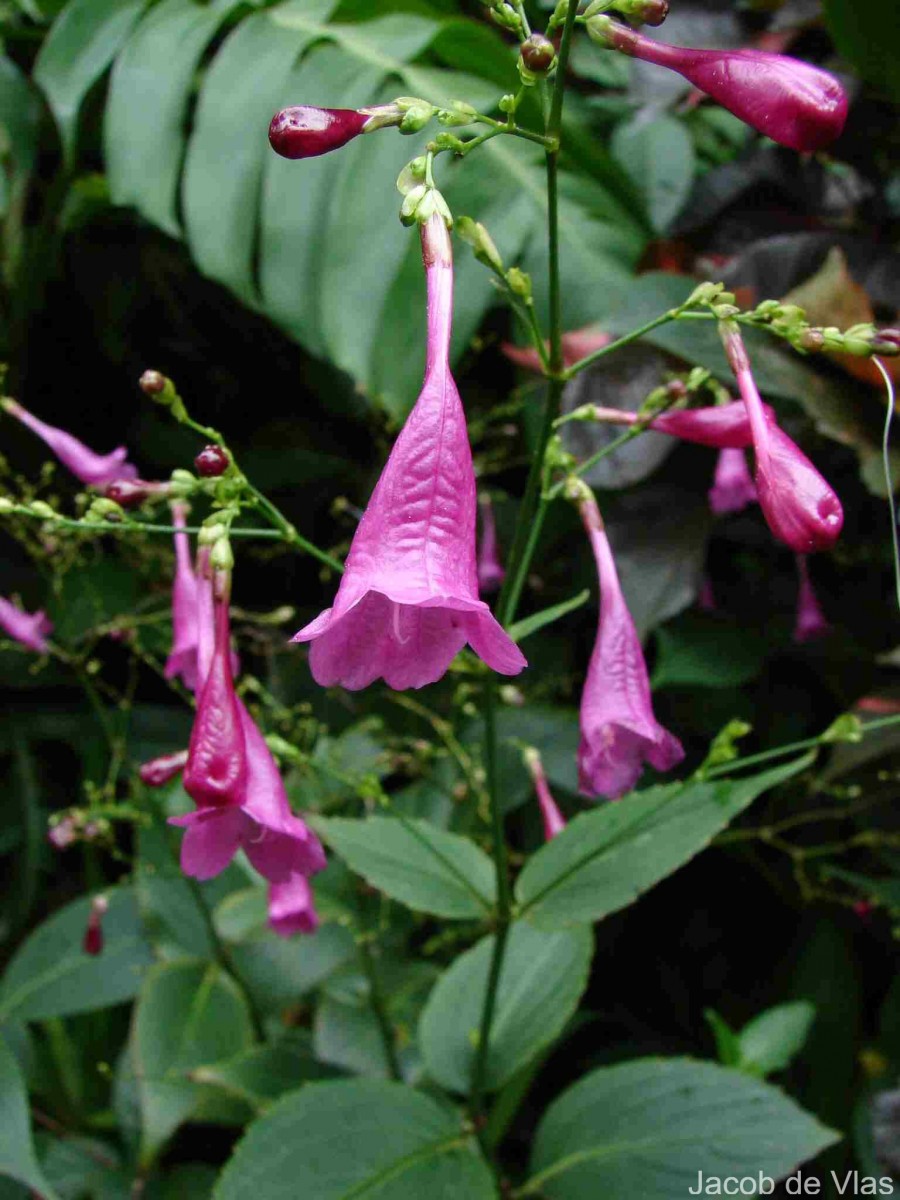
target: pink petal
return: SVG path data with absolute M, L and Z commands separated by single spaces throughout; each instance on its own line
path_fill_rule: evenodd
M 181 848 L 181 868 L 185 875 L 202 880 L 213 878 L 226 868 L 231 862 L 240 845 L 246 819 L 240 809 L 228 808 L 206 808 L 178 817 L 169 818 L 169 823 L 186 829 Z

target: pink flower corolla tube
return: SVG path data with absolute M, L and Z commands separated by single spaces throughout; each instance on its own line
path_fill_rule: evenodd
M 658 771 L 670 770 L 685 756 L 679 740 L 659 724 L 653 713 L 648 674 L 638 634 L 623 595 L 608 538 L 594 496 L 586 487 L 579 498 L 579 509 L 592 546 L 598 570 L 600 590 L 600 610 L 598 634 L 589 665 L 580 708 L 581 740 L 578 753 L 579 781 L 582 794 L 617 799 L 634 787 L 647 761 Z
M 479 497 L 479 509 L 481 516 L 482 535 L 478 549 L 477 566 L 478 585 L 481 593 L 490 593 L 498 590 L 502 584 L 505 577 L 505 570 L 500 560 L 493 506 L 489 495 L 484 494 Z
M 541 812 L 545 840 L 550 841 L 566 827 L 566 821 L 551 793 L 539 752 L 530 746 L 524 753 L 524 761 L 531 775 Z
M 53 626 L 42 610 L 30 614 L 10 600 L 0 597 L 0 627 L 7 635 L 27 648 L 39 653 L 44 653 L 48 649 L 47 636 L 52 632 Z
M 310 875 L 324 868 L 326 860 L 318 839 L 302 820 L 292 813 L 278 768 L 262 734 L 234 690 L 231 667 L 227 574 L 217 573 L 214 587 L 203 569 L 200 581 L 200 632 L 197 665 L 203 682 L 183 782 L 198 809 L 169 821 L 185 829 L 180 862 L 186 875 L 207 880 L 224 870 L 241 847 L 253 866 L 271 883 L 287 883 L 293 874 Z
M 817 639 L 830 633 L 831 627 L 822 609 L 810 578 L 806 559 L 802 554 L 796 557 L 799 585 L 793 640 L 798 643 L 803 643 Z
M 830 74 L 807 63 L 785 56 L 752 49 L 714 50 L 682 48 L 653 40 L 602 15 L 588 20 L 588 34 L 600 44 L 642 60 L 674 70 L 737 117 L 776 142 L 801 152 L 821 151 L 841 134 L 847 118 L 848 98 L 839 81 Z
M 714 477 L 713 485 L 708 494 L 712 512 L 721 515 L 737 512 L 757 500 L 757 493 L 755 484 L 747 463 L 744 451 L 736 448 L 725 448 L 719 452 Z
M 137 477 L 137 468 L 126 460 L 127 451 L 125 447 L 119 447 L 106 455 L 97 454 L 68 432 L 43 422 L 14 400 L 4 399 L 1 404 L 5 410 L 15 417 L 42 439 L 64 466 L 84 484 L 97 488 L 102 488 L 116 480 L 130 480 Z
M 759 502 L 766 520 L 774 535 L 796 552 L 803 554 L 831 548 L 839 537 L 843 524 L 843 510 L 837 495 L 799 448 L 766 413 L 754 379 L 739 328 L 734 323 L 723 323 L 721 327 L 724 345 L 750 419 L 756 462 L 755 479 Z
M 301 874 L 293 874 L 286 882 L 269 884 L 268 921 L 273 931 L 282 937 L 287 938 L 297 934 L 309 934 L 315 932 L 319 924 L 319 919 L 314 907 L 312 890 L 307 878 Z
M 173 635 L 172 647 L 165 666 L 164 673 L 166 679 L 180 677 L 185 685 L 192 691 L 196 690 L 198 674 L 197 656 L 199 631 L 199 583 L 192 566 L 189 537 L 185 530 L 188 509 L 184 503 L 173 503 L 171 507 L 173 523 L 178 530 L 174 536 L 176 567 L 172 589 L 172 613 Z
M 744 402 L 733 401 L 725 404 L 691 409 L 679 409 L 660 413 L 648 422 L 648 428 L 690 442 L 721 449 L 739 449 L 751 446 L 753 442 L 751 423 Z M 593 413 L 597 420 L 613 423 L 635 425 L 642 419 L 638 413 L 596 406 Z M 769 405 L 763 404 L 763 410 L 767 420 L 774 420 L 774 413 Z
M 314 679 L 323 686 L 339 684 L 350 690 L 362 689 L 381 676 L 393 689 L 419 688 L 440 679 L 466 642 L 496 672 L 514 676 L 526 666 L 526 660 L 478 595 L 475 539 L 476 487 L 463 407 L 449 367 L 453 274 L 449 236 L 441 216 L 434 215 L 421 230 L 428 291 L 428 336 L 425 381 L 420 395 L 395 444 L 354 537 L 334 604 L 298 633 L 293 640 L 311 643 L 310 664 Z

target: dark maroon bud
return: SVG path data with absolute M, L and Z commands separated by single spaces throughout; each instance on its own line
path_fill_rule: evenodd
M 646 25 L 657 27 L 663 24 L 669 14 L 669 7 L 668 0 L 623 0 L 614 7 L 633 24 Z
M 104 941 L 102 925 L 103 917 L 108 909 L 108 902 L 105 896 L 100 895 L 93 898 L 83 941 L 83 949 L 86 954 L 93 956 L 99 956 L 103 950 Z
M 164 494 L 168 491 L 168 485 L 162 483 L 145 481 L 138 479 L 120 479 L 112 482 L 103 490 L 106 498 L 113 501 L 124 508 L 136 507 L 152 496 Z
M 186 749 L 169 755 L 162 756 L 142 764 L 139 770 L 139 775 L 143 783 L 150 787 L 156 788 L 163 786 L 178 775 L 183 769 L 187 761 L 188 751 Z
M 283 157 L 294 160 L 318 156 L 342 147 L 362 132 L 369 119 L 369 114 L 347 109 L 325 109 L 308 106 L 293 106 L 280 111 L 273 117 L 269 129 L 269 141 L 274 151 Z
M 167 382 L 166 377 L 156 370 L 147 370 L 141 376 L 139 382 L 139 386 L 144 393 L 151 396 L 158 396 L 165 390 Z
M 550 69 L 556 57 L 555 47 L 551 41 L 540 33 L 534 33 L 521 46 L 520 55 L 525 67 L 534 74 L 544 74 Z
M 228 455 L 219 445 L 209 444 L 195 457 L 194 464 L 197 473 L 202 477 L 218 477 L 225 473 L 230 465 L 230 460 Z

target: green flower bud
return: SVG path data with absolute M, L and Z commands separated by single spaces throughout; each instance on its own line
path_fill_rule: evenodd
M 405 196 L 400 211 L 400 221 L 407 226 L 415 225 L 417 208 L 429 190 L 424 183 L 410 189 Z
M 210 554 L 210 563 L 214 571 L 232 571 L 234 566 L 234 558 L 230 542 L 227 536 L 223 536 L 214 542 Z
M 55 518 L 56 514 L 49 504 L 43 501 L 35 500 L 28 506 L 31 513 L 37 516 L 47 519 L 51 519 Z
M 456 229 L 459 236 L 473 248 L 476 259 L 500 274 L 504 273 L 504 265 L 500 254 L 493 240 L 484 225 L 466 216 L 461 216 L 456 223 Z
M 399 126 L 400 132 L 404 134 L 414 134 L 420 132 L 434 116 L 437 110 L 434 106 L 425 102 L 410 107 L 404 114 Z
M 13 512 L 15 508 L 14 502 L 5 497 L 0 497 L 0 514 L 7 514 Z
M 439 150 L 448 150 L 457 153 L 464 152 L 466 148 L 466 142 L 452 134 L 444 132 L 437 135 L 434 141 L 435 148 Z
M 85 514 L 86 519 L 92 521 L 105 521 L 113 523 L 121 522 L 125 515 L 124 510 L 115 502 L 104 497 L 98 497 L 92 501 Z
M 613 8 L 634 25 L 660 26 L 668 16 L 669 8 L 668 0 L 614 0 Z
M 683 304 L 678 307 L 682 310 L 709 305 L 724 293 L 724 285 L 720 283 L 704 282 L 695 289 Z
M 438 111 L 437 116 L 439 123 L 446 126 L 464 126 L 472 123 L 478 116 L 477 110 L 467 103 L 459 101 L 453 101 L 449 108 Z
M 512 267 L 506 274 L 506 280 L 511 292 L 527 302 L 531 302 L 533 293 L 531 276 L 516 267 Z
M 184 498 L 196 492 L 200 485 L 199 480 L 189 471 L 182 469 L 174 469 L 170 477 L 170 495 L 177 498 Z
M 405 196 L 415 187 L 425 182 L 426 174 L 426 156 L 422 155 L 414 159 L 405 166 L 398 177 L 396 185 L 399 192 Z

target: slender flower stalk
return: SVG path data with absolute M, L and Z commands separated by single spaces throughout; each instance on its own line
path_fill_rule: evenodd
M 106 455 L 97 454 L 68 432 L 42 421 L 12 399 L 4 398 L 0 403 L 3 408 L 41 438 L 64 466 L 84 484 L 100 489 L 117 480 L 130 480 L 137 477 L 137 468 L 126 461 L 127 451 L 125 447 L 119 447 Z
M 453 292 L 453 269 L 449 237 L 443 219 L 435 213 L 421 229 L 428 293 L 428 333 L 425 379 L 422 392 L 396 442 L 356 532 L 334 604 L 295 636 L 294 641 L 311 642 L 310 665 L 314 679 L 323 686 L 339 685 L 358 691 L 381 676 L 393 689 L 418 688 L 440 679 L 466 642 L 496 672 L 515 675 L 527 665 L 524 657 L 478 597 L 475 536 L 476 489 L 464 411 L 448 364 Z
M 838 539 L 843 523 L 843 510 L 838 497 L 796 444 L 782 431 L 775 420 L 768 417 L 756 386 L 739 328 L 734 322 L 721 322 L 720 329 L 726 353 L 735 375 L 750 423 L 756 460 L 755 480 L 760 506 L 772 532 L 797 553 L 805 554 L 817 550 L 830 549 Z
M 185 530 L 189 508 L 184 502 L 176 502 L 171 505 L 172 521 L 178 531 L 174 535 L 176 569 L 172 587 L 172 610 L 173 644 L 165 666 L 164 673 L 166 679 L 180 677 L 191 691 L 196 690 L 198 675 L 199 599 L 199 583 L 192 564 L 189 537 Z
M 478 549 L 477 570 L 479 591 L 483 594 L 498 591 L 505 577 L 505 571 L 500 558 L 492 500 L 486 492 L 479 496 L 479 509 L 481 516 L 482 535 Z
M 580 790 L 586 795 L 617 799 L 636 786 L 646 760 L 658 771 L 668 771 L 685 757 L 680 741 L 658 723 L 653 713 L 648 674 L 638 635 L 623 595 L 608 538 L 592 491 L 583 484 L 578 485 L 577 504 L 596 559 L 600 589 L 600 612 L 598 634 L 589 666 L 580 708 L 581 741 L 578 756 Z
M 540 808 L 546 841 L 550 841 L 566 827 L 566 821 L 551 793 L 539 752 L 534 747 L 527 747 L 523 754 L 523 759 L 532 779 Z
M 826 635 L 831 631 L 831 627 L 821 607 L 810 577 L 806 556 L 796 555 L 796 561 L 799 583 L 793 640 L 797 643 L 803 643 L 817 639 Z
M 848 98 L 837 78 L 807 63 L 784 56 L 757 50 L 704 50 L 679 47 L 656 41 L 600 14 L 587 21 L 588 34 L 602 46 L 675 71 L 750 126 L 783 145 L 801 152 L 817 152 L 835 140 L 843 130 L 848 110 Z
M 27 648 L 38 653 L 45 653 L 48 649 L 47 638 L 52 631 L 53 626 L 42 609 L 30 614 L 10 600 L 0 597 L 0 627 L 7 635 Z
M 740 511 L 757 500 L 756 486 L 748 467 L 744 450 L 726 447 L 720 451 L 718 456 L 713 485 L 709 492 L 709 501 L 712 512 L 719 516 Z

